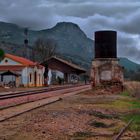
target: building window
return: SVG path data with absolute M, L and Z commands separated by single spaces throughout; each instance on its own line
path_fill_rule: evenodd
M 29 78 L 31 80 L 29 80 L 31 84 L 32 80 L 32 74 L 30 73 Z

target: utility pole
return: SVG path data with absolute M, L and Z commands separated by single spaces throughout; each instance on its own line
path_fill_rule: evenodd
M 24 57 L 26 56 L 28 58 L 29 58 L 28 45 L 28 28 L 25 28 L 24 31 L 24 37 L 25 35 L 24 43 L 25 51 L 24 54 L 25 52 Z

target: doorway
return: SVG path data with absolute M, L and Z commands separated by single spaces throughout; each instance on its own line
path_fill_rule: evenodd
M 34 85 L 37 86 L 37 72 L 35 70 L 34 75 Z

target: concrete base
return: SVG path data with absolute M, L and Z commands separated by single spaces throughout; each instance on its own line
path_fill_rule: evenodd
M 123 67 L 119 65 L 119 59 L 115 58 L 95 58 L 92 63 L 91 74 L 91 80 L 92 86 L 96 86 L 106 83 L 123 83 Z

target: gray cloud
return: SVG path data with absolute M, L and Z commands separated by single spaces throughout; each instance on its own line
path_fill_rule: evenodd
M 120 49 L 119 54 L 120 57 L 126 57 L 132 60 L 133 61 L 137 62 L 138 63 L 139 63 L 140 57 L 140 50 L 134 46 L 129 47 L 125 46 L 120 46 L 122 47 L 118 49 Z M 125 49 L 125 53 L 124 51 Z
M 12 1 L 13 0 L 8 0 L 4 2 L 0 2 L 0 7 L 1 5 L 0 12 L 0 16 L 2 19 L 6 19 L 6 21 L 10 22 L 15 23 L 21 26 L 26 26 L 37 29 L 40 29 L 44 27 L 48 27 L 52 25 L 53 23 L 53 16 L 52 9 L 48 7 L 49 8 L 39 7 L 40 3 L 41 5 L 40 0 L 30 0 L 30 3 L 27 1 L 20 0 L 16 2 L 16 0 Z M 6 7 L 8 8 L 5 8 Z
M 117 1 L 111 0 L 87 0 L 89 1 L 81 0 L 58 0 L 60 1 L 56 0 L 45 0 L 43 1 L 48 1 L 54 3 L 54 2 L 61 3 L 67 3 L 65 4 L 72 3 L 79 3 L 83 2 L 87 3 L 85 2 L 96 3 L 94 2 L 101 3 L 111 3 L 109 2 L 114 3 L 122 2 L 122 0 L 115 0 Z M 134 3 L 133 2 L 139 2 L 139 0 L 133 0 L 134 1 L 132 2 L 133 1 L 131 0 L 123 0 L 123 2 L 130 2 Z
M 77 4 L 74 3 L 70 4 L 56 5 L 58 6 L 54 5 L 53 4 L 52 7 L 53 9 L 53 6 L 58 7 L 55 10 L 56 13 L 61 15 L 68 16 L 80 17 L 84 18 L 95 15 L 96 14 L 104 15 L 105 16 L 122 17 L 122 18 L 128 14 L 129 14 L 134 11 L 140 7 L 140 4 L 133 3 L 135 4 L 130 3 L 125 5 L 121 5 L 123 4 L 121 3 L 114 4 L 114 3 L 107 5 L 108 4 L 94 3 L 95 4 L 89 3 L 85 3 Z
M 139 63 L 140 59 L 140 49 L 137 49 L 140 47 L 140 43 L 139 42 L 140 36 L 138 35 L 127 34 L 125 33 L 119 32 L 118 35 L 118 55 L 121 57 L 126 57 L 130 59 Z
M 120 28 L 122 30 L 129 33 L 138 34 L 140 33 L 140 27 L 139 29 L 140 21 L 140 17 L 139 19 L 140 11 L 140 7 L 138 10 L 134 12 L 130 15 L 125 18 L 124 21 L 122 21 Z

